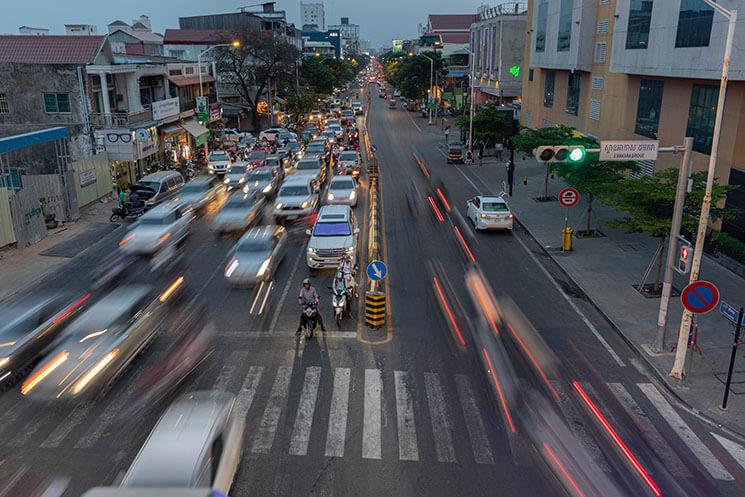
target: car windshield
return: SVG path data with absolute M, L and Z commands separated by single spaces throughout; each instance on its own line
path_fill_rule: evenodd
M 208 183 L 204 182 L 190 182 L 185 184 L 181 191 L 184 193 L 199 193 L 207 191 L 212 186 Z
M 351 161 L 355 161 L 357 158 L 356 152 L 342 152 L 340 156 L 340 160 Z
M 214 152 L 210 153 L 209 158 L 211 160 L 227 160 L 228 156 L 227 153 L 223 152 Z
M 271 250 L 272 243 L 270 238 L 260 237 L 250 237 L 240 241 L 237 246 L 236 249 L 237 252 L 245 253 L 256 252 L 265 252 Z
M 320 222 L 315 225 L 313 236 L 347 236 L 351 235 L 351 229 L 348 222 Z
M 233 165 L 230 169 L 230 174 L 243 174 L 247 171 L 245 165 Z
M 353 190 L 355 187 L 354 180 L 338 179 L 340 180 L 335 180 L 330 183 L 329 189 L 333 191 L 346 190 Z
M 287 145 L 287 148 L 293 151 L 296 151 L 300 149 L 301 148 L 300 144 L 295 142 L 292 142 Z
M 502 202 L 483 202 L 482 207 L 483 212 L 508 212 L 509 210 L 506 204 Z
M 249 154 L 249 159 L 254 160 L 258 160 L 265 159 L 266 157 L 266 153 L 262 151 L 254 151 Z
M 330 137 L 334 135 L 334 131 L 332 129 L 328 129 L 322 133 L 324 136 L 328 136 Z
M 279 193 L 279 197 L 302 196 L 309 196 L 309 190 L 307 186 L 286 186 L 282 187 Z
M 316 161 L 300 161 L 297 165 L 296 169 L 299 170 L 316 170 L 320 167 L 318 162 Z
M 145 226 L 157 226 L 168 225 L 173 223 L 175 219 L 174 213 L 169 213 L 162 216 L 144 216 L 140 219 L 139 224 Z
M 224 206 L 225 209 L 229 209 L 244 208 L 249 207 L 254 204 L 255 198 L 253 195 L 238 195 L 229 197 Z
M 312 153 L 323 153 L 324 151 L 324 146 L 320 144 L 316 145 L 312 145 L 308 146 L 307 151 L 307 152 Z
M 151 189 L 156 192 L 158 191 L 159 187 L 159 183 L 154 181 L 139 181 L 138 184 L 142 186 L 144 186 Z
M 264 171 L 260 172 L 254 172 L 249 175 L 249 181 L 269 181 L 272 179 L 272 175 L 268 172 Z

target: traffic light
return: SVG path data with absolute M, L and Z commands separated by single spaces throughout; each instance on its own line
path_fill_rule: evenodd
M 693 249 L 689 244 L 684 244 L 680 247 L 678 264 L 676 268 L 677 271 L 682 274 L 687 274 L 690 269 L 690 263 Z
M 586 151 L 584 146 L 578 146 L 572 145 L 570 146 L 563 145 L 559 146 L 541 146 L 537 147 L 534 154 L 537 161 L 545 163 L 579 163 L 583 162 L 586 156 Z

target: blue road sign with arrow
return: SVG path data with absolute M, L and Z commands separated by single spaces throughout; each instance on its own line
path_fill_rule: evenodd
M 367 277 L 374 281 L 379 281 L 385 278 L 387 274 L 387 266 L 381 261 L 374 261 L 369 263 L 367 267 Z
M 722 300 L 719 308 L 719 312 L 727 319 L 734 324 L 736 325 L 739 313 L 739 310 Z M 744 316 L 742 325 L 745 326 L 745 318 Z

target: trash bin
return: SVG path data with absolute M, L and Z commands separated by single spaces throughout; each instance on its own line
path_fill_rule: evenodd
M 564 251 L 572 251 L 572 244 L 573 230 L 571 227 L 567 227 L 562 230 L 562 246 Z

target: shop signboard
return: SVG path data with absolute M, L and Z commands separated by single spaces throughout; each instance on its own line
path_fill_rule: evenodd
M 196 112 L 197 120 L 201 123 L 206 123 L 208 120 L 208 116 L 207 97 L 203 96 L 196 96 Z
M 210 105 L 209 110 L 209 121 L 210 123 L 218 121 L 222 118 L 222 106 L 220 102 L 214 103 Z
M 80 187 L 85 187 L 90 185 L 96 183 L 96 172 L 93 168 L 92 170 L 80 171 L 79 175 L 79 179 Z
M 178 96 L 173 98 L 167 99 L 155 102 L 152 103 L 152 109 L 153 119 L 157 121 L 178 115 L 180 111 L 179 100 Z

